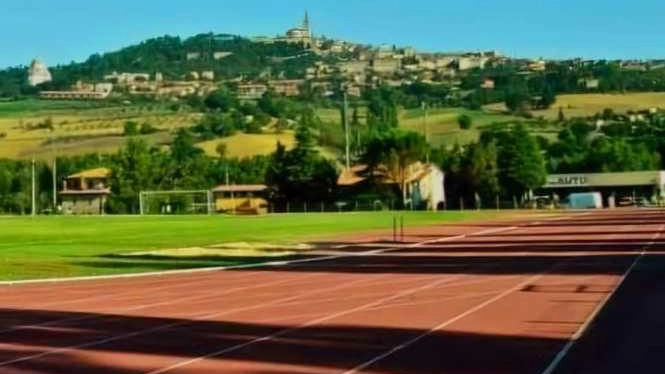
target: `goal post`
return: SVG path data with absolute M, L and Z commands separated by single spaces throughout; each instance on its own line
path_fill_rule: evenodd
M 139 205 L 140 215 L 184 215 L 211 214 L 214 210 L 212 192 L 208 190 L 173 190 L 169 191 L 166 190 L 162 191 L 143 191 L 139 192 Z

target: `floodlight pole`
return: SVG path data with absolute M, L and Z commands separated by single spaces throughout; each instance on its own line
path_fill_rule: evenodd
M 347 170 L 350 169 L 350 146 L 349 135 L 348 112 L 348 101 L 346 89 L 343 94 L 343 121 L 345 133 L 345 156 L 346 166 Z
M 422 109 L 424 113 L 423 120 L 423 129 L 427 145 L 429 145 L 430 140 L 429 137 L 428 113 L 428 109 L 427 105 L 425 101 L 424 101 L 420 104 L 422 105 Z M 429 163 L 430 153 L 428 148 L 426 155 L 426 161 L 428 165 Z
M 52 194 L 54 214 L 57 209 L 57 156 L 55 156 L 53 162 L 52 175 L 52 179 L 53 189 Z
M 36 167 L 36 162 L 34 158 L 32 160 L 32 166 L 31 185 L 32 189 L 31 190 L 31 214 L 32 216 L 36 216 Z

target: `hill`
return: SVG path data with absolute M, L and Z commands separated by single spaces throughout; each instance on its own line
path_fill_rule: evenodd
M 54 81 L 42 86 L 47 89 L 66 89 L 78 80 L 89 81 L 99 81 L 107 74 L 114 72 L 149 73 L 161 72 L 165 79 L 182 79 L 188 72 L 205 70 L 214 71 L 217 79 L 228 79 L 243 76 L 251 79 L 263 74 L 270 74 L 287 78 L 302 78 L 306 68 L 322 58 L 307 51 L 301 45 L 282 42 L 270 43 L 258 43 L 244 37 L 222 34 L 201 34 L 186 39 L 170 36 L 154 38 L 113 52 L 91 55 L 86 61 L 51 67 L 51 71 Z M 34 94 L 36 89 L 27 85 L 27 67 L 24 66 L 0 70 L 0 97 L 11 97 L 22 95 Z

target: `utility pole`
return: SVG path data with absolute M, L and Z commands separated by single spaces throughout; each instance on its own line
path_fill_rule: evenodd
M 423 129 L 427 145 L 428 143 L 428 146 L 430 141 L 429 136 L 428 113 L 428 109 L 427 105 L 424 101 L 420 104 L 422 105 L 422 109 L 424 113 L 423 122 Z M 426 157 L 426 161 L 429 165 L 430 160 L 429 159 L 430 155 L 429 150 L 427 150 Z
M 55 214 L 57 209 L 57 156 L 55 156 L 53 161 L 52 176 L 52 182 L 53 188 L 52 192 L 53 206 L 53 214 Z
M 36 174 L 36 162 L 33 158 L 32 161 L 32 166 L 31 171 L 32 169 L 31 182 L 32 187 L 31 206 L 31 214 L 32 216 L 36 216 Z
M 348 112 L 348 102 L 347 93 L 345 89 L 343 96 L 343 121 L 345 133 L 345 154 L 346 168 L 350 170 L 350 146 L 349 135 Z

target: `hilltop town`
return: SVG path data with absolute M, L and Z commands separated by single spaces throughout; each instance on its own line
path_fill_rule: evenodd
M 567 91 L 604 91 L 602 66 L 610 62 L 604 61 L 527 59 L 505 56 L 496 51 L 443 52 L 439 53 L 421 52 L 413 48 L 390 45 L 372 46 L 315 35 L 312 30 L 312 22 L 307 12 L 301 24 L 274 37 L 261 36 L 248 38 L 223 34 L 202 34 L 182 41 L 178 38 L 162 37 L 116 52 L 92 56 L 84 63 L 57 67 L 53 72 L 41 61 L 35 59 L 25 73 L 20 69 L 12 69 L 4 74 L 25 74 L 23 84 L 39 89 L 20 88 L 21 84 L 0 86 L 0 96 L 10 96 L 31 91 L 46 100 L 97 100 L 138 97 L 176 100 L 195 95 L 204 96 L 214 91 L 221 85 L 230 86 L 239 100 L 257 100 L 270 90 L 287 97 L 297 97 L 303 92 L 329 98 L 344 91 L 351 96 L 360 97 L 367 91 L 381 86 L 404 87 L 417 83 L 440 87 L 445 90 L 447 99 L 457 103 L 474 91 L 489 91 L 505 88 L 508 75 L 527 77 L 569 69 L 576 79 L 573 83 L 567 82 Z M 615 61 L 614 65 L 626 72 L 646 73 L 663 70 L 665 61 Z M 159 55 L 149 57 L 142 48 Z M 493 103 L 492 96 L 481 104 Z

